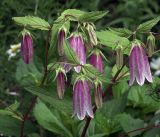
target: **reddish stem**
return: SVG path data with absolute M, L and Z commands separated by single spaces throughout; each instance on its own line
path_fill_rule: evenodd
M 37 97 L 38 96 L 34 97 L 28 109 L 24 115 L 22 119 L 22 121 L 20 129 L 20 137 L 24 137 L 24 133 L 25 123 L 28 118 L 29 114 L 32 110 L 36 102 L 37 98 Z M 49 49 L 48 45 L 50 38 L 51 32 L 51 28 L 48 33 L 47 39 L 45 45 L 45 58 L 44 71 L 44 75 L 40 85 L 43 85 L 47 76 L 48 70 L 47 71 L 48 59 L 48 49 Z
M 140 128 L 127 132 L 127 134 L 130 134 L 138 131 L 150 129 L 155 128 L 160 128 L 160 124 L 158 125 L 152 125 L 142 128 Z M 120 135 L 122 136 L 118 136 L 121 137 L 125 137 L 125 135 Z

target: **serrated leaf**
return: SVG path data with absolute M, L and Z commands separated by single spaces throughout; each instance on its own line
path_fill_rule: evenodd
M 160 16 L 156 17 L 158 18 L 153 19 L 139 25 L 137 29 L 137 32 L 142 33 L 149 32 L 152 28 L 153 27 L 160 21 Z
M 36 118 L 39 124 L 46 129 L 53 132 L 54 133 L 56 133 L 63 136 L 69 137 L 73 137 L 69 130 L 64 126 L 61 122 L 50 110 L 41 100 L 38 100 L 38 101 L 34 109 L 34 115 Z
M 156 110 L 160 109 L 160 102 L 155 101 L 149 94 L 149 86 L 145 85 L 141 86 L 132 86 L 129 92 L 128 96 L 129 104 L 134 106 L 135 107 L 140 107 L 142 109 L 143 113 L 155 112 Z
M 88 12 L 83 14 L 83 15 L 80 16 L 78 20 L 81 22 L 93 22 L 99 19 L 100 19 L 105 16 L 108 12 L 109 11 L 91 11 L 93 12 Z
M 49 30 L 50 26 L 48 22 L 43 19 L 42 19 L 38 17 L 32 16 L 26 16 L 24 17 L 14 17 L 12 18 L 17 24 L 25 27 L 29 27 L 37 29 L 45 30 Z
M 128 37 L 132 35 L 134 33 L 132 31 L 126 28 L 113 28 L 109 27 L 109 30 L 115 34 L 122 37 Z
M 67 113 L 71 114 L 72 112 L 72 104 L 71 99 L 70 97 L 66 97 L 62 100 L 59 99 L 56 92 L 56 88 L 54 87 L 37 87 L 32 86 L 24 88 L 31 93 L 37 96 L 44 101 L 48 103 L 56 109 L 60 111 L 62 111 L 62 110 Z
M 117 43 L 118 43 L 122 46 L 124 50 L 124 54 L 127 54 L 128 55 L 130 51 L 131 45 L 130 47 L 130 42 L 127 38 L 123 37 L 121 37 L 108 30 L 103 30 L 105 31 L 100 31 L 96 32 L 97 36 L 98 40 L 99 38 L 100 43 L 104 45 L 105 46 L 106 46 L 112 49 L 112 50 L 116 50 Z
M 42 75 L 36 67 L 34 63 L 32 62 L 29 64 L 25 64 L 23 60 L 21 59 L 20 59 L 17 64 L 16 75 L 16 79 L 21 83 L 19 84 L 26 85 L 33 83 L 37 83 L 38 81 L 42 76 Z
M 125 114 L 119 114 L 116 119 L 118 120 L 121 126 L 126 133 L 127 133 L 134 130 L 139 128 L 143 128 L 144 126 L 144 121 L 140 119 L 134 119 L 131 115 L 127 114 L 123 113 Z M 142 133 L 143 130 L 138 131 L 134 132 L 133 132 L 129 134 L 127 134 L 131 137 L 133 137 Z
M 83 69 L 82 69 L 84 73 L 85 73 L 87 77 L 92 78 L 96 78 L 103 82 L 110 83 L 111 81 L 109 79 L 105 78 L 103 74 L 101 73 L 94 67 L 90 64 L 85 64 L 84 66 L 83 64 Z
M 60 17 L 56 20 L 56 22 L 60 22 L 64 20 L 69 19 L 71 21 L 78 21 L 79 17 L 85 13 L 85 12 L 80 10 L 74 9 L 68 9 L 63 12 L 62 13 Z
M 64 50 L 67 60 L 71 62 L 76 64 L 80 64 L 80 63 L 79 59 L 74 51 L 70 46 L 68 41 L 65 41 L 64 46 Z
M 108 118 L 112 118 L 116 115 L 124 111 L 125 108 L 127 103 L 127 97 L 128 93 L 126 94 L 122 97 L 115 99 L 113 99 L 104 103 L 103 104 L 102 109 L 101 107 L 100 112 L 106 116 Z
M 20 130 L 18 129 L 20 129 L 21 121 L 10 116 L 0 115 L 0 133 L 4 135 L 2 136 L 12 136 L 19 137 Z M 34 128 L 33 124 L 26 122 L 25 125 L 25 134 L 27 134 L 35 132 L 35 128 Z

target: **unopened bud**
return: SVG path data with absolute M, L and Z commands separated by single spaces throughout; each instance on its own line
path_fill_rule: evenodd
M 22 33 L 21 49 L 21 54 L 23 59 L 26 64 L 29 64 L 31 61 L 33 57 L 33 41 L 31 36 L 29 32 L 30 31 L 24 30 Z
M 64 29 L 60 29 L 58 35 L 58 43 L 57 41 L 58 48 L 58 52 L 59 56 L 63 56 L 64 54 L 64 42 L 66 34 L 65 30 Z
M 97 108 L 101 108 L 102 106 L 102 101 L 103 103 L 102 98 L 103 91 L 102 88 L 102 84 L 99 82 L 95 81 L 94 84 L 94 91 L 95 103 L 97 107 Z
M 97 45 L 97 38 L 94 26 L 89 24 L 88 23 L 87 28 L 89 36 L 89 37 L 91 44 L 96 45 Z
M 155 37 L 151 34 L 150 34 L 147 39 L 147 48 L 148 56 L 151 57 L 153 55 L 155 47 Z
M 59 98 L 62 99 L 63 99 L 64 95 L 65 87 L 66 76 L 65 71 L 62 67 L 60 67 L 56 70 L 56 74 L 57 88 L 57 93 Z
M 118 45 L 116 51 L 116 65 L 119 70 L 122 66 L 123 64 L 123 49 L 121 45 Z

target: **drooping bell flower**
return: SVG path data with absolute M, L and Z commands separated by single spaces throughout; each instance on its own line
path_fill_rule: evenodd
M 138 40 L 136 40 L 132 43 L 132 47 L 130 52 L 129 61 L 130 75 L 130 79 L 129 84 L 130 86 L 133 85 L 134 81 L 136 80 L 138 84 L 142 86 L 144 84 L 145 80 L 145 78 L 150 82 L 152 82 L 152 77 L 150 68 L 147 56 L 146 55 L 146 54 L 142 45 Z
M 82 65 L 86 64 L 86 50 L 84 42 L 82 36 L 79 34 L 75 34 L 71 35 L 71 37 L 69 38 L 69 42 L 72 49 L 73 49 L 80 61 L 80 64 Z M 77 66 L 73 68 L 75 69 L 75 70 L 78 74 L 81 70 L 81 66 Z
M 64 54 L 64 42 L 66 34 L 65 29 L 60 29 L 58 35 L 58 40 L 57 44 L 58 48 L 58 52 L 59 56 L 63 56 Z
M 30 36 L 29 32 L 24 32 L 22 37 L 21 46 L 21 54 L 23 59 L 26 64 L 29 64 L 31 61 L 33 57 L 33 43 L 31 35 Z
M 98 81 L 95 80 L 94 83 L 94 91 L 95 103 L 97 107 L 97 108 L 101 108 L 102 106 L 102 96 L 103 92 L 102 87 L 102 83 Z
M 94 49 L 90 55 L 90 64 L 94 66 L 99 72 L 103 73 L 104 70 L 103 65 L 103 59 L 101 51 L 97 49 Z
M 75 83 L 73 89 L 73 107 L 74 111 L 73 115 L 75 115 L 79 118 L 77 119 L 83 120 L 85 117 L 87 115 L 92 118 L 94 117 L 92 108 L 91 99 L 89 85 L 88 81 L 83 78 L 78 78 Z
M 65 87 L 66 76 L 65 71 L 61 66 L 56 70 L 56 75 L 57 89 L 57 93 L 59 98 L 62 99 L 63 99 L 64 95 Z

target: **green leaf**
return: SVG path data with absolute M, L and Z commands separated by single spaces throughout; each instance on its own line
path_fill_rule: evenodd
M 63 12 L 62 13 L 60 17 L 56 20 L 57 23 L 62 21 L 68 19 L 71 21 L 78 21 L 79 17 L 85 13 L 87 12 L 85 12 L 80 10 L 74 9 L 68 9 Z
M 48 22 L 45 21 L 45 20 L 38 17 L 30 16 L 27 16 L 23 17 L 14 17 L 12 18 L 17 24 L 25 27 L 29 27 L 42 30 L 49 30 L 50 26 Z
M 65 127 L 62 123 L 50 110 L 42 101 L 38 100 L 38 101 L 34 109 L 34 115 L 36 118 L 39 124 L 44 128 L 48 130 L 54 132 L 52 133 L 56 133 L 65 137 L 73 137 L 69 130 Z
M 115 118 L 117 115 L 123 112 L 126 106 L 127 100 L 127 94 L 126 94 L 122 97 L 117 99 L 113 99 L 104 103 L 103 104 L 102 108 L 97 111 L 96 114 L 95 118 L 96 124 L 97 125 L 99 130 L 108 135 L 111 135 L 109 134 L 114 133 L 120 130 L 120 128 L 117 122 L 118 122 Z
M 160 21 L 160 16 L 156 17 L 158 18 L 153 19 L 139 25 L 137 29 L 137 32 L 142 33 L 149 32 L 152 28 L 153 27 Z
M 127 54 L 128 55 L 130 51 L 131 45 L 130 46 L 130 41 L 126 38 L 125 37 L 121 37 L 108 30 L 104 30 L 106 31 L 102 31 L 96 32 L 97 36 L 97 37 L 102 45 L 106 46 L 112 49 L 112 50 L 116 50 L 116 47 L 119 42 L 120 46 L 121 44 L 124 50 L 124 54 Z
M 116 115 L 124 111 L 124 110 L 126 106 L 127 100 L 127 96 L 128 94 L 123 95 L 125 96 L 115 99 L 113 99 L 104 103 L 103 102 L 103 106 L 100 110 L 102 114 L 103 113 L 107 118 L 112 118 Z
M 115 84 L 114 86 L 113 84 L 113 88 L 111 89 L 113 89 L 113 93 L 114 97 L 118 98 L 122 96 L 129 88 L 129 86 L 127 82 L 128 81 L 120 81 L 120 82 Z
M 140 119 L 134 119 L 131 115 L 127 114 L 123 113 L 125 114 L 119 114 L 117 117 L 117 119 L 119 122 L 124 131 L 127 133 L 134 130 L 141 128 L 145 127 L 144 126 L 144 121 Z M 129 134 L 127 134 L 131 137 L 141 134 L 143 130 L 141 130 L 139 131 L 133 132 Z
M 132 31 L 126 28 L 113 28 L 109 27 L 109 30 L 115 34 L 122 37 L 126 37 L 126 38 L 131 36 L 133 33 Z
M 92 78 L 96 78 L 103 82 L 110 83 L 111 82 L 110 79 L 105 78 L 102 72 L 101 74 L 95 67 L 90 64 L 87 64 L 83 65 L 83 67 L 82 71 L 83 71 L 87 77 Z
M 160 131 L 159 128 L 150 128 L 152 129 L 147 129 L 145 133 L 144 132 L 144 137 L 160 137 L 157 135 L 160 135 Z M 150 127 L 158 125 L 160 121 L 159 122 L 160 118 L 160 114 L 158 114 L 154 116 L 150 121 L 148 125 Z
M 20 129 L 21 121 L 18 120 L 10 116 L 0 115 L 0 133 L 6 136 L 12 136 L 19 137 Z M 33 133 L 35 130 L 36 129 L 32 126 L 33 124 L 26 122 L 25 127 L 25 132 L 26 134 Z
M 72 105 L 71 98 L 66 96 L 65 97 L 63 100 L 58 99 L 57 93 L 56 92 L 56 88 L 52 86 L 50 87 L 39 87 L 29 86 L 31 87 L 26 87 L 25 89 L 33 94 L 37 96 L 44 101 L 48 103 L 56 109 L 60 111 L 63 111 L 67 113 L 72 114 Z
M 17 110 L 20 104 L 19 102 L 15 101 L 15 103 L 11 104 L 11 105 L 4 109 L 0 109 L 0 115 L 7 115 L 11 116 L 20 120 L 22 120 L 21 117 L 21 115 Z
M 113 117 L 113 119 L 107 117 L 103 114 L 102 113 L 97 111 L 94 119 L 96 123 L 96 128 L 103 133 L 107 135 L 109 135 L 116 132 L 120 130 L 120 128 L 116 120 L 115 121 Z
M 23 60 L 21 59 L 20 59 L 17 64 L 16 75 L 16 79 L 21 83 L 19 84 L 26 85 L 33 83 L 38 83 L 40 78 L 42 77 L 42 75 L 38 70 L 33 62 L 32 62 L 29 64 L 25 64 Z
M 144 113 L 154 112 L 159 109 L 160 109 L 160 102 L 155 101 L 149 94 L 149 86 L 145 85 L 141 86 L 132 86 L 129 92 L 128 96 L 129 104 L 134 106 L 135 107 L 140 107 Z
M 64 51 L 67 59 L 71 62 L 76 64 L 80 64 L 80 63 L 79 59 L 74 51 L 70 46 L 68 42 L 69 41 L 65 41 L 64 46 Z
M 91 11 L 93 12 L 89 12 L 85 13 L 79 17 L 79 21 L 82 22 L 93 22 L 99 19 L 100 19 L 105 16 L 108 12 L 109 11 Z

